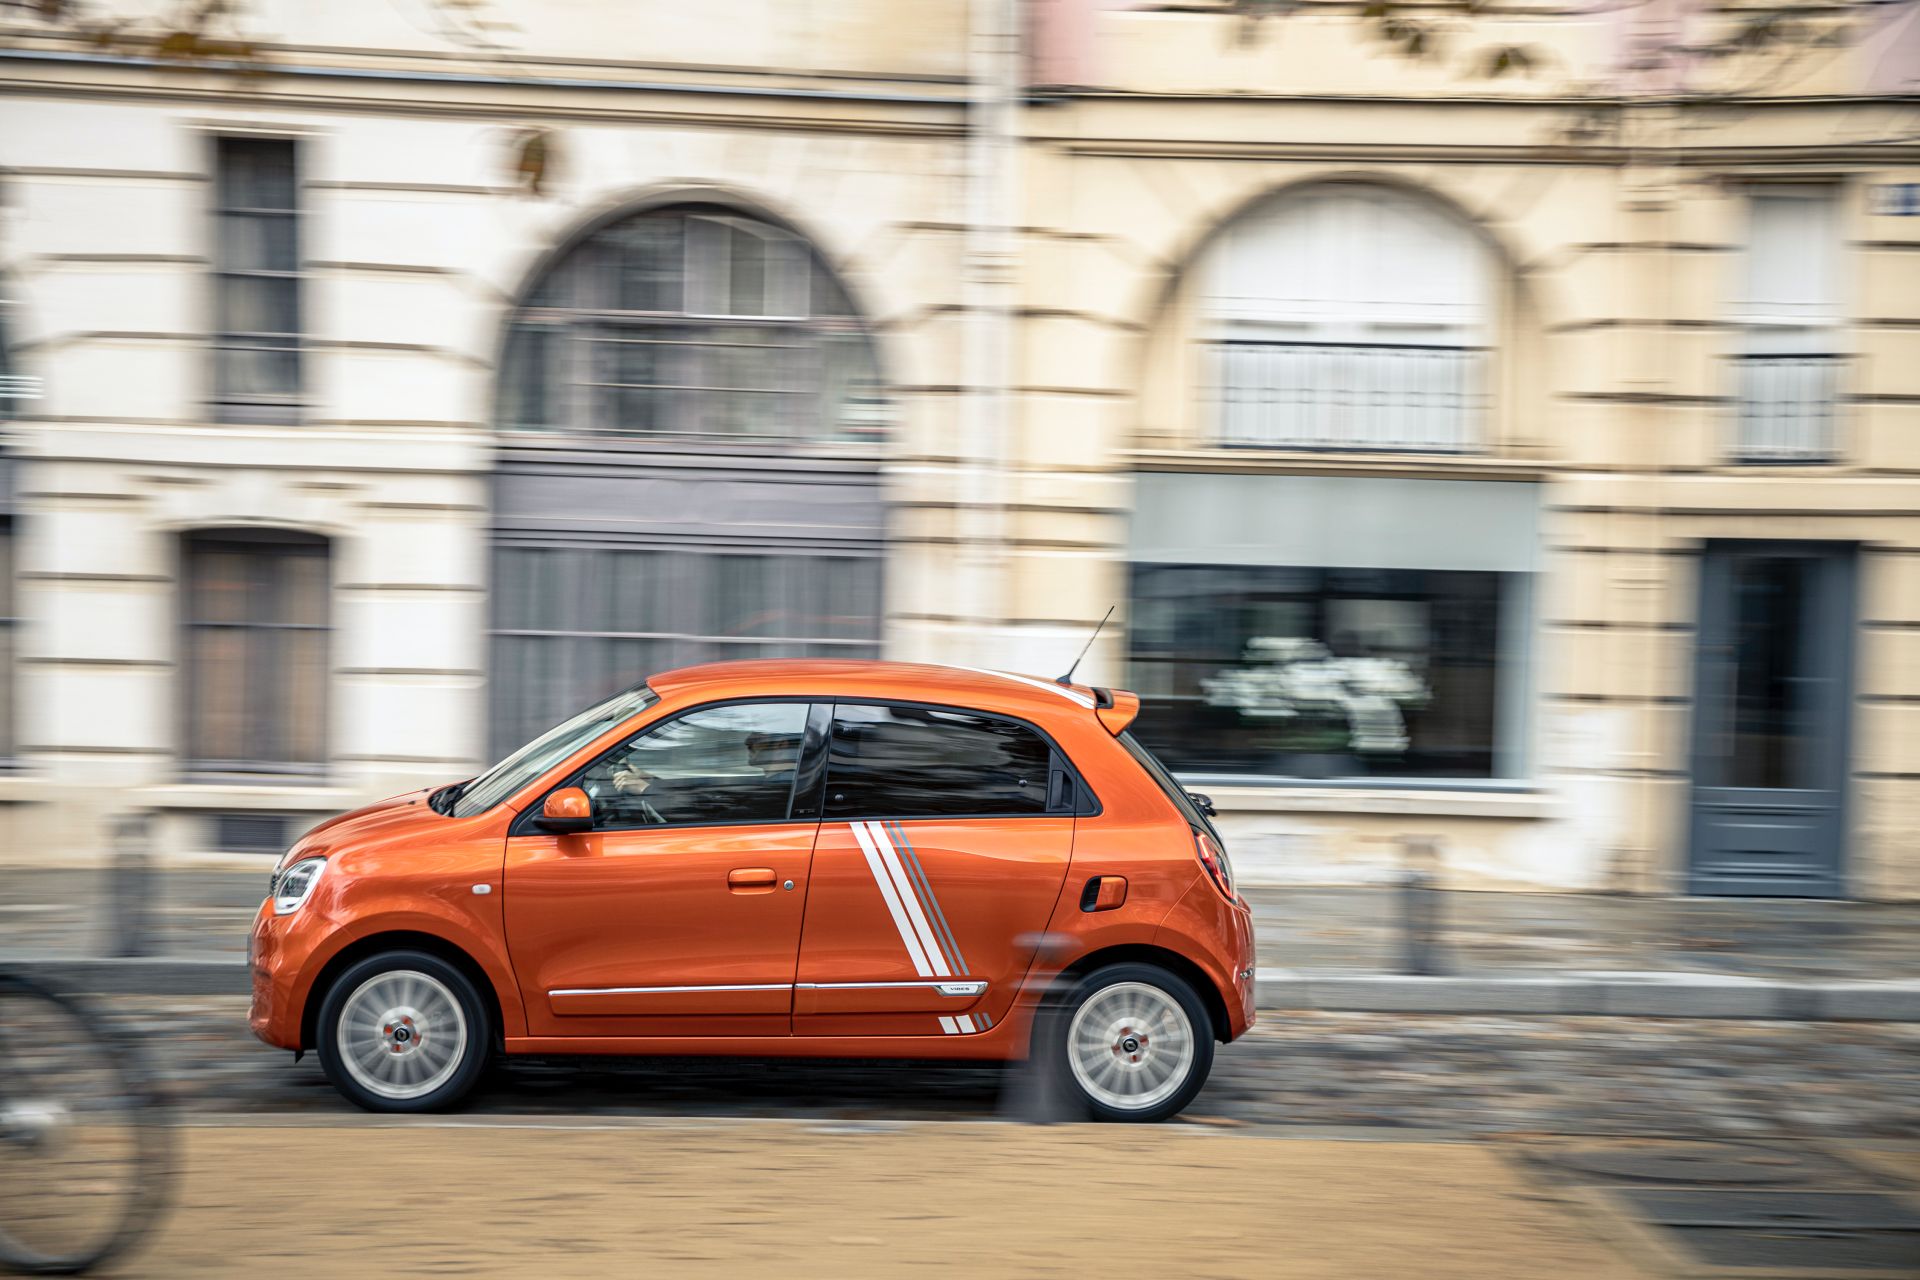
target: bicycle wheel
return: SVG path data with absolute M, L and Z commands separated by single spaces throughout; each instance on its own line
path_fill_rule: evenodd
M 33 1274 L 71 1274 L 84 1271 L 129 1248 L 142 1237 L 164 1204 L 171 1168 L 171 1141 L 165 1118 L 130 1042 L 97 1014 L 64 993 L 14 975 L 0 974 L 0 1266 Z

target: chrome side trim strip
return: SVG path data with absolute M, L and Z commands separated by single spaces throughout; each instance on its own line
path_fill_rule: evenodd
M 844 990 L 867 989 L 931 988 L 942 995 L 951 997 L 978 996 L 986 991 L 988 983 L 984 981 L 927 980 L 923 981 L 894 981 L 815 983 L 795 983 L 796 990 Z
M 729 984 L 725 985 L 663 986 L 551 989 L 547 993 L 549 997 L 566 996 L 628 994 L 686 993 L 760 991 L 780 991 L 792 989 L 792 984 Z
M 772 984 L 743 984 L 549 989 L 549 997 L 599 995 L 802 990 L 842 990 L 918 988 L 931 988 L 946 997 L 980 996 L 989 988 L 986 981 L 919 980 L 915 981 L 890 981 Z

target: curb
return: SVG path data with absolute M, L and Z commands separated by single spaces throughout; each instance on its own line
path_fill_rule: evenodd
M 1519 977 L 1412 976 L 1371 974 L 1322 974 L 1263 969 L 1258 975 L 1258 1006 L 1265 1011 L 1311 1010 L 1315 1011 L 1766 1019 L 1804 1021 L 1920 1021 L 1920 980 L 1793 982 L 1735 976 L 1682 973 L 1574 973 Z
M 101 995 L 208 996 L 250 995 L 251 989 L 250 971 L 243 958 L 192 955 L 149 957 L 0 957 L 0 968 L 83 993 Z
M 1419 976 L 1323 973 L 1265 969 L 1258 972 L 1257 1007 L 1272 1014 L 1294 1011 L 1525 1015 L 1567 1015 L 1823 1021 L 1920 1022 L 1920 980 L 1789 982 L 1736 976 L 1683 973 L 1564 973 L 1545 976 Z M 110 995 L 185 996 L 238 996 L 250 994 L 250 974 L 243 959 L 216 954 L 149 957 L 1 958 L 0 968 L 44 978 L 82 992 Z

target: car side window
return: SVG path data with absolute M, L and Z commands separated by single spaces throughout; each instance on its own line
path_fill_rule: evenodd
M 1053 754 L 1047 741 L 1031 728 L 1009 720 L 963 712 L 920 707 L 837 704 L 832 723 L 823 816 L 829 820 L 969 815 L 974 816 L 1045 814 L 1049 808 L 1049 782 Z
M 578 782 L 592 800 L 596 830 L 620 830 L 651 826 L 787 820 L 809 707 L 798 702 L 719 705 L 698 709 L 651 727 L 589 767 Z

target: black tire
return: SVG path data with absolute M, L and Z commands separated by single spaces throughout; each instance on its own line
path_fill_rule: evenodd
M 1079 978 L 1042 1017 L 1038 1047 L 1042 1077 L 1066 1115 L 1106 1122 L 1153 1123 L 1178 1115 L 1199 1094 L 1211 1070 L 1215 1045 L 1213 1024 L 1192 984 L 1169 970 L 1147 963 L 1123 963 L 1104 967 Z M 1095 1054 L 1086 1043 L 1092 1039 L 1106 1045 L 1108 1031 L 1116 1033 L 1112 1045 Z M 1080 1028 L 1081 1048 L 1075 1049 L 1076 1024 L 1085 1012 L 1087 1021 Z M 1127 1016 L 1129 1006 L 1145 1011 L 1144 1021 Z M 1176 1056 L 1154 1061 L 1156 1047 Z M 1121 1101 L 1129 1087 L 1143 1086 L 1140 1093 Z M 1170 1070 L 1164 1081 L 1154 1077 L 1162 1067 Z M 1108 1072 L 1103 1089 L 1100 1072 Z M 1130 1031 L 1133 1040 L 1119 1038 Z
M 414 1113 L 448 1109 L 463 1099 L 481 1079 L 494 1038 L 487 1005 L 468 976 L 456 966 L 429 952 L 397 949 L 364 958 L 348 968 L 328 987 L 315 1024 L 316 1051 L 327 1077 L 344 1097 L 369 1112 Z M 354 1028 L 368 1030 L 368 1010 L 399 1000 L 392 1006 L 414 1010 L 384 1033 L 395 1062 L 384 1056 L 358 1058 L 362 1065 L 355 1068 L 351 1046 L 342 1042 L 342 1014 L 364 989 L 366 996 L 355 1008 Z M 421 1081 L 382 1081 L 377 1072 L 418 1051 L 423 1069 L 430 1063 L 427 1048 L 445 1039 L 453 1040 L 452 1058 L 444 1067 L 436 1066 Z M 460 1016 L 422 1016 L 426 1008 L 438 1009 L 449 998 Z M 408 990 L 425 991 L 418 1009 L 405 1001 Z M 404 1041 L 396 1054 L 392 1046 Z
M 32 1274 L 79 1274 L 133 1250 L 163 1213 L 170 1196 L 174 1158 L 167 1110 L 131 1037 L 70 993 L 11 974 L 0 974 L 0 1188 L 0 1269 Z M 62 1188 L 71 1161 L 79 1160 L 89 1196 L 101 1211 L 97 1220 L 68 1233 L 39 1206 L 16 1203 L 13 1193 L 66 1200 Z M 84 1141 L 70 1142 L 62 1124 L 77 1115 L 95 1136 L 125 1130 L 90 1158 Z

